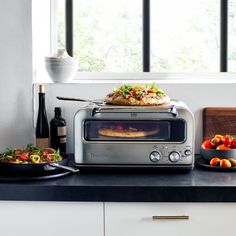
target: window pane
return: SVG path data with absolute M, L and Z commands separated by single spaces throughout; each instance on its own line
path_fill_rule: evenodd
M 172 0 L 153 0 L 151 3 L 151 71 L 158 72 L 189 72 L 196 71 L 205 72 L 203 71 L 215 72 L 219 72 L 219 31 L 220 21 L 219 8 L 220 4 L 219 0 L 180 0 L 176 1 Z
M 108 1 L 104 0 L 74 0 L 74 55 L 79 61 L 80 67 L 79 71 L 100 72 L 137 72 L 142 71 L 142 0 L 112 0 Z
M 55 0 L 50 3 L 54 4 L 52 6 L 52 16 L 54 16 L 50 19 L 53 21 L 52 24 L 52 34 L 53 46 L 53 53 L 55 52 L 57 48 L 65 48 L 65 0 Z
M 229 32 L 228 37 L 228 71 L 231 72 L 236 72 L 236 1 L 234 0 L 230 0 L 229 2 L 228 11 L 229 11 L 228 15 L 229 19 L 228 26 L 229 27 L 228 32 Z

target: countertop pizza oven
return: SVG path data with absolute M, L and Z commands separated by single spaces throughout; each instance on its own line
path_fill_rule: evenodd
M 169 104 L 158 106 L 121 106 L 101 105 L 91 104 L 79 110 L 76 114 L 74 120 L 74 141 L 75 163 L 82 169 L 126 168 L 164 170 L 191 170 L 194 162 L 194 119 L 192 114 L 188 107 L 182 102 L 173 100 Z

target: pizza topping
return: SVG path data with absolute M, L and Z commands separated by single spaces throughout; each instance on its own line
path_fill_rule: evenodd
M 128 100 L 130 97 L 134 98 L 138 100 L 141 100 L 145 97 L 143 96 L 148 96 L 152 98 L 154 98 L 157 96 L 161 97 L 164 96 L 165 96 L 165 94 L 162 90 L 157 87 L 155 83 L 154 83 L 150 86 L 151 85 L 146 85 L 146 87 L 144 87 L 136 85 L 129 85 L 125 84 L 123 85 L 119 88 L 114 89 L 113 93 L 112 94 L 108 94 L 108 97 L 115 96 L 113 97 L 122 96 Z
M 138 129 L 137 128 L 129 127 L 128 126 L 128 130 L 133 131 L 138 131 Z
M 115 130 L 121 130 L 119 131 L 124 130 L 124 126 L 122 124 L 118 124 L 117 126 L 116 124 Z

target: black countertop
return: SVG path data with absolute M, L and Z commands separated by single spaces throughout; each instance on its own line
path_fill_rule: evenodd
M 87 174 L 81 173 L 73 174 L 59 178 L 50 180 L 24 181 L 18 182 L 14 181 L 8 182 L 0 182 L 0 200 L 16 200 L 39 201 L 82 201 L 137 202 L 236 202 L 236 172 L 216 172 L 203 170 L 195 168 L 191 172 L 183 174 L 136 174 Z

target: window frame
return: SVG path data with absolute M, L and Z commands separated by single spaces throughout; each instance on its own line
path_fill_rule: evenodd
M 228 0 L 221 0 L 220 3 L 220 72 L 227 72 L 228 70 Z
M 228 72 L 228 0 L 220 0 L 220 30 L 219 28 L 220 36 L 220 65 L 219 72 Z M 151 63 L 150 52 L 151 51 L 150 44 L 150 35 L 151 37 L 150 28 L 150 14 L 151 0 L 143 0 L 143 21 L 142 34 L 143 40 L 142 45 L 143 51 L 142 49 L 143 57 L 143 65 L 142 72 L 150 72 L 150 67 Z M 65 33 L 65 42 L 67 51 L 69 55 L 73 56 L 73 0 L 65 0 L 65 28 L 66 26 Z

